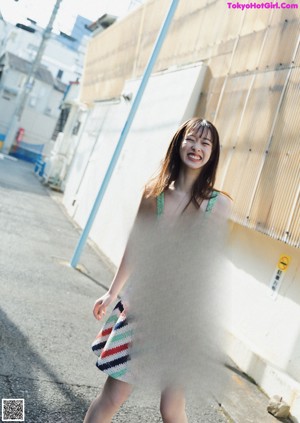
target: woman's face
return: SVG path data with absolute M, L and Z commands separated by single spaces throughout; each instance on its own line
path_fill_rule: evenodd
M 213 144 L 212 141 L 212 136 L 209 129 L 200 132 L 191 130 L 186 133 L 184 138 L 182 141 L 179 152 L 182 163 L 187 167 L 194 170 L 200 170 L 209 160 L 211 156 Z

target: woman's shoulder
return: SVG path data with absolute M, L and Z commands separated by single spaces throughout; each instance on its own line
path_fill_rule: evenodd
M 142 216 L 140 215 L 146 216 L 155 214 L 156 210 L 156 198 L 152 197 L 148 197 L 145 195 L 144 194 L 141 200 L 138 212 L 139 215 Z
M 233 202 L 232 198 L 226 192 L 215 190 L 216 191 L 218 195 L 217 200 L 215 204 L 213 209 L 214 213 L 216 213 L 225 217 L 225 218 L 229 218 L 231 213 L 231 210 Z

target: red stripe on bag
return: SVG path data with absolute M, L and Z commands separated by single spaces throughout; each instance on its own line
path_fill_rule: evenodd
M 116 354 L 120 352 L 128 349 L 129 343 L 127 343 L 122 345 L 121 345 L 102 352 L 100 357 L 103 358 L 107 357 L 111 355 Z
M 109 335 L 112 331 L 113 328 L 112 327 L 104 330 L 103 330 L 98 334 L 97 339 L 103 336 L 103 337 Z

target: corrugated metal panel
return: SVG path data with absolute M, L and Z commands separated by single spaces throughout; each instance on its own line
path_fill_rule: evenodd
M 299 67 L 300 65 L 300 43 L 298 43 L 298 47 L 297 52 L 295 56 L 294 64 Z M 300 33 L 300 28 L 299 30 L 299 35 Z
M 116 23 L 111 27 L 107 29 L 90 41 L 86 57 L 85 68 L 83 76 L 83 83 L 81 95 L 83 101 L 88 102 L 96 100 L 112 98 L 119 96 L 123 88 L 124 80 L 131 77 L 134 65 L 136 52 L 136 39 L 138 35 L 132 28 L 139 28 L 142 10 L 138 8 L 131 16 L 131 18 L 122 20 Z
M 207 64 L 213 73 L 213 77 L 217 77 L 225 75 L 228 75 L 232 60 L 233 52 L 236 42 L 235 38 L 221 43 L 208 49 L 207 50 L 208 55 L 205 55 L 201 52 L 197 52 L 198 56 L 196 56 L 198 60 L 207 60 Z
M 241 28 L 240 35 L 242 36 L 254 32 L 252 31 L 256 31 L 258 32 L 264 30 L 269 24 L 272 13 L 272 11 L 265 9 L 259 9 L 261 10 L 253 9 L 246 9 L 248 10 L 243 12 L 244 18 L 242 29 Z
M 294 214 L 289 229 L 288 240 L 289 244 L 290 244 L 298 248 L 300 248 L 300 201 L 300 196 L 299 194 L 297 198 L 296 196 L 296 206 Z
M 203 47 L 203 45 L 211 45 L 218 44 L 226 40 L 237 37 L 240 29 L 243 18 L 242 14 L 234 14 L 229 11 L 227 7 L 226 2 L 214 1 L 204 9 L 195 28 L 197 41 L 195 45 L 195 50 L 197 51 Z
M 158 33 L 168 9 L 169 3 L 167 0 L 163 0 L 159 2 L 156 1 L 148 2 L 144 4 L 143 8 L 145 8 L 144 13 L 143 27 L 141 29 L 141 34 L 140 49 L 139 49 L 136 61 L 136 72 L 135 77 L 140 76 L 143 72 L 147 63 Z M 154 70 L 159 68 L 157 61 Z M 176 11 L 174 19 L 175 19 L 179 11 Z M 123 36 L 126 36 L 125 32 Z
M 217 107 L 220 96 L 224 82 L 224 77 L 219 78 L 207 80 L 207 85 L 205 85 L 204 90 L 201 96 L 201 100 L 198 107 L 195 112 L 196 115 L 204 117 L 212 122 L 214 120 Z
M 265 36 L 266 30 L 263 30 L 258 32 L 253 32 L 240 38 L 238 42 L 231 68 L 231 73 L 244 72 L 248 71 L 253 70 L 257 67 L 263 41 Z
M 268 234 L 276 239 L 280 239 L 286 242 L 293 242 L 293 245 L 299 243 L 300 222 L 294 214 L 299 206 L 296 203 L 299 195 L 300 177 L 300 100 L 300 68 L 292 70 L 287 88 L 276 124 L 273 137 L 265 161 L 255 195 L 249 218 L 249 226 L 257 229 Z
M 297 40 L 299 33 L 299 22 L 293 21 L 285 21 L 284 21 L 268 29 L 266 40 L 264 46 L 260 60 L 259 65 L 259 69 L 264 69 L 267 67 L 282 66 L 286 66 L 291 64 L 291 59 L 294 51 L 297 44 Z
M 272 26 L 281 22 L 286 21 L 290 22 L 297 21 L 297 19 L 299 23 L 300 15 L 300 13 L 299 4 L 297 0 L 290 0 L 289 3 L 291 4 L 293 3 L 298 4 L 298 9 L 290 9 L 292 8 L 286 9 L 280 9 L 280 13 L 278 10 L 273 10 L 273 12 L 271 16 L 271 26 Z
M 222 186 L 230 162 L 235 151 L 237 141 L 239 132 L 240 123 L 242 118 L 244 106 L 246 101 L 250 83 L 249 76 L 232 76 L 227 79 L 221 105 L 218 111 L 218 114 L 216 118 L 216 125 L 220 134 L 220 138 L 222 153 L 220 159 L 220 163 L 217 178 L 217 185 Z M 234 120 L 232 117 L 232 112 L 234 109 Z
M 252 85 L 253 75 L 245 76 L 248 80 L 249 94 L 245 99 L 244 111 L 241 117 L 240 128 L 236 139 L 234 152 L 226 173 L 226 177 L 223 186 L 224 190 L 230 192 L 235 199 L 234 208 L 234 216 L 237 221 L 244 224 L 248 222 L 246 220 L 252 200 L 252 194 L 256 187 L 257 179 L 260 173 L 266 149 L 267 149 L 271 130 L 283 87 L 287 76 L 287 70 L 279 72 L 266 72 L 256 75 Z
M 201 29 L 202 26 L 198 24 L 202 20 L 205 13 L 206 5 L 206 0 L 201 0 L 197 2 L 192 2 L 182 1 L 180 2 L 168 36 L 165 41 L 160 55 L 158 59 L 159 68 L 162 69 L 168 66 L 168 62 L 173 61 L 176 57 L 176 64 L 179 65 L 183 62 L 187 56 L 192 57 L 195 51 L 195 46 L 197 38 L 197 34 Z M 186 31 L 186 25 L 187 20 L 193 29 L 194 27 L 196 31 Z
M 169 32 L 155 67 L 155 72 L 175 66 L 185 65 L 201 60 L 207 62 L 211 68 L 214 77 L 227 74 L 231 58 L 228 47 L 233 48 L 237 38 L 237 51 L 233 57 L 232 67 L 230 73 L 241 72 L 255 68 L 260 50 L 263 46 L 263 52 L 259 63 L 260 69 L 288 64 L 293 50 L 296 36 L 299 32 L 299 20 L 294 19 L 299 15 L 299 11 L 289 10 L 260 10 L 249 9 L 242 13 L 228 9 L 227 4 L 220 0 L 207 3 L 203 0 L 192 2 L 188 0 L 181 0 Z M 83 81 L 82 96 L 82 101 L 102 100 L 118 96 L 121 92 L 126 79 L 135 78 L 141 75 L 149 58 L 151 50 L 169 4 L 168 0 L 153 0 L 147 2 L 124 19 L 118 22 L 91 40 L 86 62 Z M 262 41 L 265 30 L 267 35 L 264 45 Z
M 157 35 L 169 5 L 169 0 L 149 1 L 125 18 L 92 39 L 89 45 L 85 67 L 81 95 L 82 102 L 90 102 L 96 100 L 103 100 L 118 96 L 121 92 L 126 79 L 140 76 L 144 70 Z M 228 48 L 233 45 L 240 29 L 243 19 L 243 14 L 234 14 L 229 11 L 225 3 L 220 0 L 207 4 L 205 0 L 194 2 L 187 0 L 182 0 L 177 11 L 154 70 L 159 71 L 175 66 L 185 65 L 195 62 L 213 60 L 215 72 L 226 74 L 231 57 Z M 227 69 L 221 65 L 226 64 Z

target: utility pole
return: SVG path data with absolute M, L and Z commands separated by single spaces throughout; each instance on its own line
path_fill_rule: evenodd
M 35 74 L 39 67 L 41 62 L 42 57 L 46 47 L 46 44 L 51 35 L 52 30 L 54 21 L 57 15 L 60 4 L 63 0 L 56 0 L 49 22 L 43 33 L 41 42 L 34 60 L 31 65 L 31 68 L 22 87 L 18 96 L 16 107 L 2 148 L 2 153 L 9 154 L 11 148 L 13 144 L 16 137 L 17 132 L 20 126 L 20 122 L 23 111 L 28 97 L 33 87 L 35 78 Z

